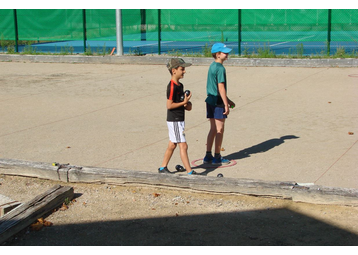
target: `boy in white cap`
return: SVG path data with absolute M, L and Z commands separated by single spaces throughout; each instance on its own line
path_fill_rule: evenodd
M 203 163 L 211 163 L 216 165 L 229 164 L 230 160 L 222 158 L 220 153 L 223 139 L 224 132 L 225 120 L 230 111 L 230 107 L 235 107 L 235 103 L 227 97 L 227 87 L 226 70 L 222 63 L 228 59 L 228 54 L 232 50 L 222 43 L 217 43 L 212 46 L 211 53 L 215 60 L 209 67 L 207 81 L 207 97 L 205 101 L 207 110 L 207 117 L 210 121 L 210 129 L 207 138 L 207 147 L 206 154 L 203 160 Z M 214 143 L 215 140 L 215 147 L 214 145 L 215 154 L 213 156 L 211 151 Z
M 192 105 L 190 101 L 191 93 L 187 96 L 184 92 L 184 85 L 178 81 L 183 78 L 185 73 L 185 67 L 191 66 L 191 64 L 186 62 L 180 58 L 172 58 L 167 65 L 167 67 L 171 75 L 171 80 L 167 87 L 167 124 L 169 132 L 169 143 L 165 153 L 163 161 L 161 166 L 158 170 L 159 173 L 173 173 L 168 170 L 167 166 L 177 145 L 179 145 L 180 153 L 181 158 L 185 169 L 189 175 L 198 174 L 193 170 L 192 170 L 190 165 L 187 151 L 188 147 L 186 140 L 184 131 L 185 127 L 185 110 L 189 111 L 192 109 Z

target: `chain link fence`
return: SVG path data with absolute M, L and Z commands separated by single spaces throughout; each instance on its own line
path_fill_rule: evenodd
M 299 44 L 307 42 L 321 43 L 329 55 L 331 44 L 349 46 L 351 51 L 358 49 L 358 10 L 354 9 L 242 9 L 161 9 L 123 9 L 122 14 L 122 20 L 123 42 L 141 42 L 131 47 L 147 53 L 161 53 L 173 51 L 189 52 L 190 50 L 203 51 L 214 42 L 223 42 L 235 48 L 236 54 L 240 55 L 247 50 L 248 45 L 253 43 L 259 46 L 286 45 L 296 48 Z M 75 10 L 65 9 L 21 9 L 17 10 L 7 9 L 0 9 L 0 25 L 1 47 L 3 51 L 12 45 L 17 47 L 18 45 L 48 42 L 60 42 L 83 41 L 83 52 L 90 41 L 101 41 L 105 44 L 116 41 L 116 21 L 115 10 L 97 9 Z

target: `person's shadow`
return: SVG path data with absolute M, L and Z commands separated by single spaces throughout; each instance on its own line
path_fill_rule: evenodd
M 279 138 L 274 138 L 253 146 L 237 152 L 224 156 L 226 159 L 231 160 L 238 160 L 249 157 L 253 154 L 265 152 L 274 148 L 282 144 L 287 140 L 294 139 L 298 139 L 299 137 L 292 135 L 286 135 L 288 136 L 283 136 Z M 221 166 L 215 166 L 211 164 L 205 164 L 201 163 L 203 164 L 193 167 L 192 168 L 192 169 L 199 168 L 203 168 L 206 170 L 203 172 L 199 174 L 201 175 L 206 175 L 211 172 L 215 171 L 216 169 L 220 167 Z

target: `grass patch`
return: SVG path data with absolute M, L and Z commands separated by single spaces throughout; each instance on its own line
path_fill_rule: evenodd
M 241 55 L 236 54 L 233 50 L 230 54 L 230 58 L 278 58 L 311 59 L 325 59 L 329 58 L 332 59 L 338 58 L 342 59 L 347 58 L 358 58 L 358 54 L 357 50 L 348 51 L 343 47 L 339 47 L 328 56 L 327 53 L 327 48 L 323 49 L 319 52 L 309 55 L 304 54 L 305 51 L 303 43 L 298 43 L 295 48 L 289 49 L 288 54 L 278 54 L 274 52 L 268 44 L 250 51 L 251 50 L 245 46 L 242 50 Z M 18 45 L 22 47 L 22 52 L 15 52 L 15 42 L 12 40 L 4 40 L 2 35 L 1 37 L 0 41 L 1 51 L 6 54 L 17 54 L 40 55 L 70 55 L 79 54 L 74 52 L 74 47 L 68 45 L 60 48 L 59 51 L 55 46 L 55 53 L 39 51 L 37 47 L 31 46 L 35 43 L 39 43 L 39 41 L 19 41 Z M 174 49 L 165 51 L 167 53 L 161 52 L 163 54 L 175 57 L 194 57 L 198 58 L 203 57 L 208 58 L 212 58 L 211 49 L 211 45 L 205 44 L 200 51 L 183 51 Z M 105 44 L 102 46 L 98 46 L 94 51 L 88 43 L 85 53 L 78 53 L 86 56 L 101 56 L 110 55 L 111 49 L 107 49 Z M 142 56 L 147 54 L 144 54 L 139 46 L 130 50 L 128 54 L 134 56 Z M 222 41 L 225 41 L 223 32 L 221 36 Z M 156 52 L 151 54 L 157 54 Z

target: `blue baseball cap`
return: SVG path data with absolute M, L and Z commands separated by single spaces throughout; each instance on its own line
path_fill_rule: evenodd
M 225 44 L 221 43 L 216 43 L 212 46 L 211 53 L 215 53 L 220 52 L 227 53 L 231 52 L 232 49 L 231 48 L 227 48 Z

